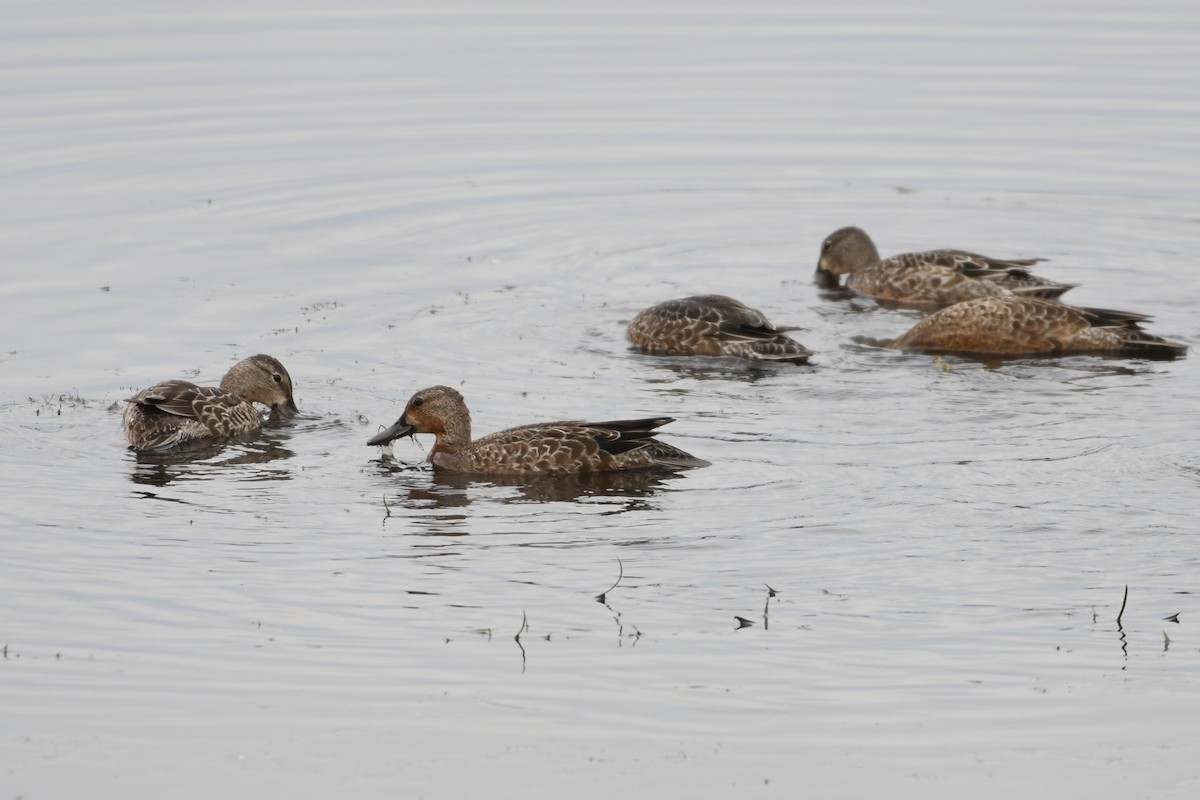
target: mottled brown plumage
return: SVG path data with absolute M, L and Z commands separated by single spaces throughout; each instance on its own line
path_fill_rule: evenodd
M 968 352 L 1000 356 L 1024 356 L 1082 354 L 1138 356 L 1152 358 L 1174 358 L 1187 352 L 1185 346 L 1147 333 L 1139 326 L 1149 318 L 1135 313 L 1069 306 L 1039 299 L 1010 297 L 972 300 L 947 307 L 930 315 L 888 346 L 892 348 Z
M 435 467 L 458 472 L 504 475 L 576 475 L 594 472 L 655 468 L 677 469 L 704 466 L 709 463 L 655 439 L 655 429 L 674 420 L 668 417 L 600 422 L 567 421 L 531 424 L 505 430 L 472 441 L 470 416 L 461 393 L 449 387 L 435 386 L 413 394 L 400 418 L 389 428 L 369 440 L 368 445 L 384 445 L 398 438 L 419 433 L 435 434 L 436 440 L 428 459 Z
M 908 306 L 933 309 L 968 300 L 989 297 L 1030 297 L 1054 300 L 1076 285 L 1059 283 L 1034 275 L 1027 269 L 1044 259 L 997 259 L 961 250 L 936 250 L 902 254 L 882 259 L 870 237 L 859 227 L 845 227 L 833 233 L 823 241 L 817 272 L 818 280 L 826 285 L 836 285 L 839 275 L 847 274 L 846 287 L 860 294 L 880 300 Z
M 262 403 L 285 418 L 297 414 L 290 374 L 276 358 L 260 354 L 238 362 L 225 375 L 219 387 L 201 387 L 184 380 L 169 380 L 148 388 L 129 399 L 123 418 L 125 434 L 132 447 L 141 450 L 168 448 L 198 439 L 239 436 L 258 431 L 262 425 L 262 416 L 253 404 Z
M 627 330 L 628 339 L 641 350 L 658 355 L 687 356 L 730 356 L 748 359 L 805 363 L 813 353 L 785 334 L 789 328 L 775 327 L 762 313 L 726 296 L 718 295 L 701 295 L 663 302 L 642 311 L 633 319 Z

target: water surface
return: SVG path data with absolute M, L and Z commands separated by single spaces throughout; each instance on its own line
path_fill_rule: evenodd
M 1072 302 L 1153 313 L 1152 331 L 1197 347 L 1198 100 L 1200 11 L 1185 3 L 981 7 L 749 4 L 358 3 L 344 9 L 265 0 L 181 9 L 152 3 L 17 5 L 1 31 L 0 230 L 0 479 L 2 483 L 0 787 L 11 796 L 563 796 L 1010 796 L 1195 797 L 1200 647 L 1196 634 L 1200 473 L 1196 363 L 1070 358 L 992 364 L 900 354 L 872 345 L 902 333 L 918 315 L 822 294 L 810 281 L 821 238 L 846 223 L 864 226 L 886 253 L 941 246 L 1048 259 L 1041 272 L 1079 286 Z M 432 442 L 397 442 L 392 461 L 364 444 L 416 389 L 442 382 L 464 392 L 479 433 L 539 419 L 673 415 L 664 438 L 714 463 L 702 471 L 613 482 L 511 484 L 434 475 L 420 464 Z M 170 376 L 215 383 L 233 361 L 259 351 L 279 356 L 294 377 L 303 419 L 267 428 L 259 439 L 181 456 L 132 454 L 120 438 L 120 405 L 133 391 Z M 807 368 L 643 357 L 627 351 L 622 326 L 650 302 L 710 290 L 733 295 L 789 325 L 817 355 Z

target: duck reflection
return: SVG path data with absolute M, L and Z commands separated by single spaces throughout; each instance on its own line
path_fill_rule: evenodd
M 199 440 L 178 448 L 162 451 L 130 451 L 136 462 L 130 478 L 133 483 L 147 486 L 164 487 L 175 482 L 209 479 L 215 470 L 225 471 L 231 468 L 245 468 L 234 473 L 235 479 L 249 482 L 287 480 L 292 478 L 291 471 L 279 463 L 293 457 L 295 453 L 286 446 L 290 435 L 277 431 L 259 435 L 254 440 L 237 443 L 207 440 Z
M 918 360 L 928 360 L 944 371 L 951 371 L 976 366 L 992 372 L 1003 370 L 1006 374 L 1019 379 L 1044 379 L 1047 370 L 1055 369 L 1064 370 L 1063 383 L 1068 384 L 1090 381 L 1097 378 L 1137 376 L 1154 370 L 1154 365 L 1163 361 L 1148 359 L 1137 366 L 1130 366 L 1130 357 L 1118 354 L 1043 356 L 1000 356 L 967 351 L 946 351 L 933 354 L 917 353 L 911 354 Z M 890 341 L 863 337 L 854 337 L 855 342 L 874 349 L 886 349 Z M 1105 385 L 1084 385 L 1083 389 L 1103 389 Z
M 588 498 L 622 498 L 632 501 L 643 501 L 665 487 L 667 481 L 679 475 L 677 471 L 653 470 L 632 470 L 615 472 L 603 472 L 557 478 L 545 476 L 520 480 L 512 476 L 498 476 L 489 478 L 487 482 L 497 486 L 512 486 L 518 489 L 519 495 L 513 500 L 538 502 L 549 501 L 572 502 Z M 644 502 L 630 502 L 623 505 L 622 511 L 651 508 L 651 504 Z
M 784 374 L 814 371 L 814 366 L 785 363 L 750 361 L 732 357 L 685 357 L 649 355 L 631 351 L 656 369 L 666 373 L 661 377 L 646 377 L 648 383 L 672 383 L 682 379 L 702 381 L 707 380 L 731 380 L 750 383 Z
M 400 479 L 403 491 L 399 501 L 401 506 L 414 509 L 448 510 L 465 508 L 472 503 L 472 494 L 503 503 L 540 502 L 574 502 L 595 498 L 621 500 L 619 507 L 605 513 L 617 513 L 655 507 L 650 501 L 658 492 L 668 488 L 670 481 L 680 476 L 680 471 L 648 469 L 590 473 L 572 476 L 477 475 L 432 469 L 425 465 L 401 464 L 387 457 L 375 463 L 381 474 Z M 499 488 L 516 489 L 515 493 L 501 494 L 491 490 Z

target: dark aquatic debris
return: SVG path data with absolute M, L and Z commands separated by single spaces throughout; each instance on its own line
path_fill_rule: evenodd
M 754 623 L 753 621 L 743 617 L 735 615 L 734 618 L 738 624 L 737 628 L 739 629 L 752 626 Z
M 1117 624 L 1120 625 L 1127 603 L 1129 591 L 1128 584 L 1125 588 L 1122 604 L 1116 619 Z
M 772 597 L 773 598 L 777 595 L 777 591 L 768 585 L 764 584 L 768 591 L 767 597 L 764 605 L 763 618 L 764 630 L 769 629 L 769 610 Z
M 527 632 L 528 628 L 528 622 L 526 613 L 523 609 L 523 617 L 522 624 L 520 628 L 514 638 L 519 642 L 522 633 Z
M 522 624 L 514 638 L 520 650 L 522 659 L 522 673 L 524 673 L 526 669 L 526 652 L 521 640 L 521 634 L 528 630 L 528 622 L 525 610 L 523 608 L 522 616 L 523 614 Z
M 1167 621 L 1179 624 L 1180 622 L 1178 613 L 1174 613 L 1164 618 L 1164 621 Z
M 608 590 L 606 590 L 595 596 L 595 600 L 603 605 L 606 601 L 606 595 L 618 586 L 623 576 L 623 564 L 621 560 L 617 559 L 619 567 L 619 574 L 617 579 Z

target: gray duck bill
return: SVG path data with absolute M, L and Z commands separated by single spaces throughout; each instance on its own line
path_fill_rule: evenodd
M 814 273 L 813 279 L 813 283 L 820 288 L 829 289 L 840 288 L 840 280 L 838 275 L 818 265 Z
M 278 414 L 281 418 L 288 419 L 295 417 L 301 413 L 294 400 L 289 398 L 286 402 L 274 407 L 273 411 Z
M 368 446 L 374 446 L 385 445 L 396 439 L 408 436 L 412 436 L 415 431 L 414 426 L 410 425 L 403 416 L 390 427 L 371 438 L 367 443 Z

